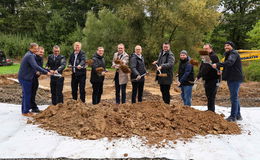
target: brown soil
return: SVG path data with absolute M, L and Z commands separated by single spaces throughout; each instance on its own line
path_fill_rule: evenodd
M 22 101 L 20 99 L 21 88 L 16 83 L 6 78 L 17 78 L 17 74 L 13 74 L 11 75 L 4 75 L 0 76 L 0 90 L 2 90 L 0 93 L 0 102 L 5 102 L 18 104 Z M 242 107 L 260 107 L 260 82 L 248 82 L 242 84 L 240 88 L 240 102 Z M 144 90 L 144 100 L 161 100 L 161 95 L 160 91 L 159 86 L 154 80 L 155 74 L 151 72 L 146 78 Z M 104 83 L 104 91 L 102 95 L 102 101 L 110 102 L 115 104 L 115 92 L 113 79 L 114 75 L 114 71 L 110 71 L 106 76 Z M 226 82 L 222 82 L 218 90 L 216 98 L 216 105 L 225 106 L 230 106 L 229 91 Z M 192 105 L 199 105 L 206 106 L 207 102 L 203 85 L 204 84 L 200 83 L 197 88 L 197 90 L 193 91 L 193 98 Z M 64 89 L 64 99 L 71 99 L 71 89 L 70 85 L 71 79 L 71 73 L 70 69 L 66 69 L 62 75 L 65 76 Z M 180 97 L 180 89 L 174 83 L 171 88 L 172 104 L 182 104 L 182 101 Z M 36 101 L 40 104 L 50 104 L 50 93 L 43 90 L 38 92 L 37 99 L 41 99 Z M 90 71 L 87 72 L 86 89 L 86 99 L 88 103 L 91 103 L 92 86 L 89 81 L 90 75 Z M 50 84 L 50 80 L 48 76 L 42 75 L 39 79 L 41 85 L 49 89 Z M 127 102 L 130 102 L 131 98 L 131 83 L 129 82 L 127 86 Z
M 258 82 L 247 82 L 241 84 L 239 95 L 240 103 L 242 107 L 260 107 L 260 83 Z M 216 99 L 216 105 L 223 106 L 230 106 L 230 96 L 228 87 L 226 82 L 221 82 L 220 86 L 218 89 Z M 203 84 L 199 84 L 197 90 L 193 91 L 192 100 L 193 98 L 192 105 L 203 105 L 203 106 L 207 105 L 207 101 Z M 177 97 L 175 96 L 175 98 L 179 98 Z
M 117 105 L 105 102 L 96 106 L 84 104 L 80 102 L 72 100 L 68 100 L 64 104 L 60 104 L 55 106 L 50 106 L 41 113 L 35 116 L 33 123 L 38 124 L 43 128 L 49 130 L 53 130 L 64 136 L 70 136 L 79 139 L 98 139 L 106 137 L 110 139 L 119 138 L 129 138 L 135 135 L 146 139 L 148 144 L 158 144 L 164 140 L 168 140 L 173 141 L 177 139 L 186 139 L 191 138 L 196 135 L 219 134 L 239 134 L 242 132 L 236 123 L 224 121 L 224 115 L 219 115 L 209 111 L 206 112 L 197 110 L 193 108 L 174 105 L 170 106 L 158 101 L 152 101 L 133 104 L 129 104 Z
M 22 92 L 21 87 L 17 82 L 7 79 L 7 77 L 10 78 L 17 78 L 17 75 L 7 75 L 3 76 L 0 76 L 0 102 L 4 103 L 21 104 L 22 98 Z M 44 90 L 39 88 L 36 97 L 36 103 L 39 105 L 43 105 L 50 104 L 50 96 L 49 91 Z

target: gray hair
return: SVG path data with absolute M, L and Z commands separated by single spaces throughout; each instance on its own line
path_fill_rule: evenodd
M 212 50 L 213 48 L 212 44 L 208 43 L 207 43 L 205 44 L 204 45 L 204 46 L 208 45 Z
M 59 49 L 61 48 L 57 45 L 53 46 L 53 49 Z
M 102 49 L 104 50 L 104 47 L 101 46 L 97 48 L 97 50 Z
M 31 49 L 35 47 L 36 47 L 40 46 L 38 44 L 33 42 L 34 43 L 30 43 L 29 45 L 29 49 Z

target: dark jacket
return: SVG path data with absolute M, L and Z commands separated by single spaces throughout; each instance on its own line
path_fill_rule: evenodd
M 217 63 L 217 66 L 220 67 L 224 67 L 223 71 L 223 75 L 222 76 L 223 80 L 230 81 L 243 81 L 242 65 L 241 62 L 240 56 L 236 50 L 232 50 L 228 52 L 226 52 L 224 53 L 225 57 L 225 59 L 223 63 Z
M 220 79 L 220 76 L 218 74 L 216 69 L 215 69 L 209 64 L 201 62 L 200 69 L 199 67 L 199 72 L 197 76 L 198 79 L 203 78 L 203 80 L 207 80 L 205 81 L 211 80 Z M 210 52 L 212 53 L 209 53 L 209 56 L 213 64 L 214 63 L 219 63 L 219 59 L 215 53 L 214 52 Z
M 41 56 L 37 55 L 35 57 L 36 62 L 39 66 L 43 68 L 43 58 Z M 38 78 L 41 76 L 36 74 L 35 73 L 34 78 Z
M 193 85 L 194 80 L 194 76 L 193 65 L 189 63 L 190 58 L 189 57 L 184 60 L 180 60 L 178 75 L 179 81 L 181 84 L 182 85 Z
M 62 55 L 58 55 L 55 59 L 55 55 L 53 54 L 52 54 L 48 56 L 48 60 L 46 66 L 47 67 L 49 68 L 47 69 L 53 70 L 57 70 L 58 72 L 58 73 L 62 74 L 62 73 L 66 66 L 66 60 L 64 56 Z
M 130 61 L 131 75 L 131 79 L 136 79 L 139 74 L 140 76 L 146 73 L 146 69 L 144 59 L 142 55 L 141 58 L 139 57 L 134 53 L 131 56 Z M 140 82 L 144 81 L 145 77 L 144 79 L 145 76 L 144 76 L 138 81 Z
M 43 58 L 41 56 L 37 55 L 36 54 L 35 59 L 37 64 L 41 67 L 43 67 Z
M 159 72 L 160 71 L 157 71 L 156 80 L 158 80 L 158 83 L 164 85 L 171 85 L 173 80 L 173 68 L 175 60 L 174 54 L 170 51 L 164 53 L 164 55 L 162 50 L 159 55 L 159 57 L 157 61 L 157 65 L 162 67 L 161 72 L 162 73 L 167 73 L 167 77 L 160 77 L 158 76 Z
M 28 51 L 23 58 L 21 62 L 20 68 L 18 73 L 18 77 L 19 79 L 31 81 L 33 78 L 37 70 L 38 71 L 42 73 L 47 74 L 48 71 L 40 67 L 36 62 L 35 58 L 35 54 L 29 51 Z
M 100 67 L 104 68 L 105 71 L 106 69 L 106 67 L 104 57 L 99 55 L 96 53 L 95 53 L 92 59 L 94 60 L 92 61 L 94 61 L 92 65 L 91 76 L 90 81 L 92 84 L 95 83 L 103 83 L 104 80 L 104 76 L 103 76 L 99 73 L 96 71 L 96 68 Z
M 80 65 L 84 68 L 79 69 L 75 68 L 75 73 L 74 73 L 73 69 L 74 71 L 73 67 L 72 69 L 73 73 L 77 76 L 86 74 L 86 70 L 85 65 L 86 67 L 86 61 L 85 63 L 86 59 L 85 52 L 81 50 L 78 54 L 77 57 L 75 65 L 76 66 Z M 74 66 L 75 55 L 74 52 L 70 55 L 69 61 L 69 65 Z

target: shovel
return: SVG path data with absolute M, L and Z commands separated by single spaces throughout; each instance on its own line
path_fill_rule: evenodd
M 133 79 L 130 81 L 134 82 L 138 81 L 137 77 L 136 79 Z M 141 75 L 141 78 L 145 76 L 147 73 L 145 73 Z
M 61 77 L 63 76 L 59 73 L 56 73 L 51 76 L 62 78 Z
M 158 70 L 159 72 L 158 76 L 161 77 L 167 77 L 167 73 L 161 73 L 161 70 Z M 157 68 L 159 67 L 157 66 L 159 65 L 155 64 Z
M 198 83 L 199 83 L 197 79 L 194 81 L 189 81 L 189 83 L 193 84 L 192 90 L 195 90 L 193 91 L 197 90 Z

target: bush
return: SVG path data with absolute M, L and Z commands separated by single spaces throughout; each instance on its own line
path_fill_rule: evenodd
M 113 54 L 117 49 L 117 45 L 120 43 L 125 43 L 126 45 L 128 35 L 127 34 L 127 25 L 126 21 L 121 19 L 114 14 L 110 11 L 106 9 L 102 9 L 99 13 L 97 18 L 93 12 L 88 12 L 87 15 L 86 27 L 83 29 L 83 33 L 85 36 L 83 39 L 83 50 L 87 51 L 87 57 L 91 59 L 93 55 L 96 51 L 98 46 L 103 46 L 105 50 L 105 54 L 104 55 L 106 62 L 107 66 L 111 66 L 111 62 L 113 58 Z
M 34 41 L 32 39 L 26 36 L 16 35 L 6 34 L 0 33 L 0 50 L 3 50 L 6 55 L 12 58 L 21 58 L 25 54 L 28 49 L 29 44 Z
M 253 61 L 245 63 L 247 65 L 243 65 L 243 70 L 246 82 L 247 81 L 260 81 L 260 63 L 258 59 L 257 61 Z

